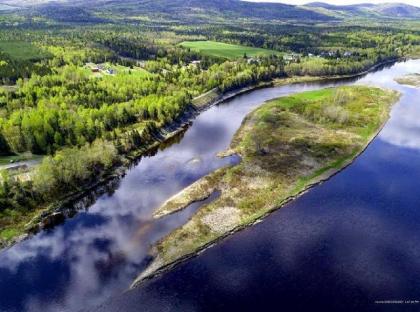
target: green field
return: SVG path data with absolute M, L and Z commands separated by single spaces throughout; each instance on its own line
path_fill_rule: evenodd
M 22 61 L 34 61 L 49 57 L 48 53 L 33 45 L 29 43 L 21 41 L 0 41 L 0 51 L 8 55 L 10 58 Z
M 230 44 L 220 42 L 210 41 L 186 41 L 179 44 L 183 47 L 198 51 L 205 55 L 224 58 L 231 59 L 239 58 L 244 56 L 245 53 L 248 57 L 263 56 L 267 56 L 275 54 L 281 54 L 277 51 L 266 49 Z
M 151 75 L 149 72 L 142 68 L 136 66 L 130 69 L 130 68 L 125 66 L 119 65 L 112 65 L 111 68 L 113 68 L 117 70 L 117 73 L 122 74 L 120 73 L 125 74 L 130 73 L 130 75 L 134 75 L 133 76 L 142 78 L 146 77 L 150 77 Z
M 112 76 L 114 75 L 121 76 L 129 74 L 131 76 L 135 78 L 141 78 L 152 77 L 152 74 L 144 69 L 140 67 L 135 66 L 132 68 L 126 66 L 108 63 L 99 64 L 89 63 L 83 68 L 86 70 L 86 73 L 90 74 L 94 77 L 100 77 L 107 76 L 106 70 L 110 70 L 110 69 L 114 70 L 114 74 Z M 89 70 L 93 67 L 98 67 L 96 66 L 100 66 L 104 69 L 99 72 L 93 73 Z

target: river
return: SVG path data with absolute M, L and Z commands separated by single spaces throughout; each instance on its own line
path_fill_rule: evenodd
M 145 157 L 128 171 L 126 176 L 83 205 L 80 213 L 53 229 L 43 232 L 0 253 L 0 311 L 70 311 L 89 310 L 98 305 L 100 311 L 267 311 L 285 307 L 293 308 L 320 307 L 343 309 L 382 307 L 385 303 L 374 303 L 381 300 L 420 300 L 420 194 L 417 183 L 420 179 L 420 90 L 399 85 L 392 80 L 405 73 L 420 72 L 420 61 L 409 61 L 384 68 L 361 78 L 336 82 L 300 84 L 256 90 L 210 108 L 198 116 L 188 130 L 176 140 L 152 156 Z M 152 220 L 152 211 L 176 192 L 217 168 L 237 162 L 238 158 L 217 159 L 216 154 L 227 147 L 246 114 L 267 100 L 288 94 L 337 85 L 354 83 L 369 84 L 397 89 L 403 93 L 400 103 L 393 108 L 391 118 L 381 133 L 361 156 L 347 169 L 270 216 L 262 222 L 230 237 L 196 257 L 136 289 L 123 293 L 150 261 L 148 252 L 153 243 L 175 228 L 182 225 L 201 204 L 196 204 L 181 212 L 157 221 Z

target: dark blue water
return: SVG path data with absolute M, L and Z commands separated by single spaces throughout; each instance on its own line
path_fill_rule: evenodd
M 420 300 L 420 193 L 418 185 L 420 178 L 420 92 L 412 88 L 400 86 L 393 82 L 393 78 L 407 72 L 420 70 L 420 61 L 410 61 L 369 75 L 358 82 L 395 88 L 405 93 L 399 105 L 395 106 L 391 119 L 381 134 L 360 158 L 341 173 L 275 213 L 259 224 L 236 234 L 184 264 L 132 291 L 121 294 L 148 263 L 147 252 L 152 244 L 169 231 L 186 222 L 197 206 L 158 222 L 151 220 L 152 211 L 169 197 L 207 173 L 234 160 L 218 160 L 214 154 L 226 148 L 245 114 L 268 99 L 291 93 L 326 86 L 318 84 L 297 85 L 254 91 L 201 114 L 179 143 L 171 146 L 152 157 L 144 159 L 123 178 L 114 192 L 100 196 L 92 207 L 51 231 L 42 233 L 0 254 L 0 310 L 21 311 L 75 311 L 102 303 L 101 311 L 291 311 L 322 308 L 328 310 L 420 309 L 420 305 L 385 305 L 374 302 L 380 300 Z
M 408 307 L 415 311 L 420 311 L 420 304 L 388 305 L 374 304 L 378 300 L 420 300 L 420 212 L 419 208 L 420 198 L 418 184 L 413 182 L 412 175 L 420 177 L 420 154 L 404 148 L 397 152 L 392 145 L 379 140 L 347 170 L 272 215 L 262 222 L 231 237 L 197 257 L 139 288 L 114 299 L 98 311 L 376 311 L 406 311 Z

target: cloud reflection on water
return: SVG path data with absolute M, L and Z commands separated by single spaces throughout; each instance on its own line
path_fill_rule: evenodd
M 412 73 L 420 73 L 420 62 L 416 60 L 410 60 L 393 66 L 392 71 L 375 73 L 370 74 L 359 81 L 362 83 L 380 86 L 397 90 L 402 93 L 400 104 L 396 105 L 392 111 L 391 118 L 381 133 L 380 138 L 386 142 L 397 146 L 420 150 L 420 125 L 419 121 L 420 111 L 420 89 L 398 84 L 394 79 Z
M 96 304 L 113 293 L 125 290 L 144 265 L 150 245 L 170 230 L 185 222 L 188 217 L 188 212 L 157 222 L 151 222 L 152 211 L 165 200 L 195 180 L 219 167 L 231 162 L 230 158 L 220 159 L 215 158 L 216 153 L 226 148 L 230 142 L 230 138 L 239 126 L 243 117 L 251 108 L 261 103 L 261 97 L 252 94 L 245 103 L 235 99 L 241 106 L 221 106 L 212 108 L 198 117 L 181 142 L 176 144 L 152 157 L 146 157 L 125 176 L 113 193 L 100 196 L 88 211 L 80 213 L 74 218 L 48 232 L 44 232 L 5 251 L 0 254 L 0 291 L 5 297 L 0 302 L 0 310 L 12 307 L 19 311 L 73 311 L 91 304 Z M 7 284 L 9 280 L 22 286 L 19 292 L 10 289 Z M 268 98 L 275 96 L 279 90 L 270 90 L 262 93 Z M 13 295 L 8 301 L 4 301 L 8 294 Z M 190 161 L 199 157 L 199 163 Z

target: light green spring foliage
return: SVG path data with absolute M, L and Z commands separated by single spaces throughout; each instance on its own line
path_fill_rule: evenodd
M 116 162 L 118 155 L 115 146 L 109 142 L 105 142 L 101 140 L 97 140 L 90 145 L 85 145 L 80 148 L 75 147 L 62 149 L 54 156 L 49 156 L 45 157 L 40 166 L 38 166 L 34 174 L 33 180 L 34 186 L 34 191 L 47 196 L 54 197 L 56 192 L 61 192 L 76 189 L 86 181 L 91 179 L 97 175 L 103 170 L 107 170 Z
M 0 108 L 4 107 L 2 117 L 0 114 L 0 132 L 1 142 L 6 142 L 10 150 L 17 153 L 28 151 L 38 154 L 50 154 L 64 146 L 82 145 L 93 141 L 97 138 L 113 136 L 113 132 L 133 124 L 149 120 L 161 125 L 169 123 L 178 117 L 190 103 L 193 96 L 216 87 L 222 91 L 226 91 L 279 76 L 282 72 L 282 66 L 275 60 L 267 60 L 258 66 L 247 62 L 215 64 L 205 70 L 189 67 L 182 67 L 169 65 L 163 61 L 153 61 L 145 67 L 154 73 L 147 72 L 143 69 L 130 69 L 116 65 L 116 75 L 103 75 L 96 78 L 92 76 L 89 70 L 75 65 L 67 65 L 54 69 L 53 73 L 43 76 L 33 75 L 28 81 L 18 80 L 18 91 L 13 94 L 0 90 Z

